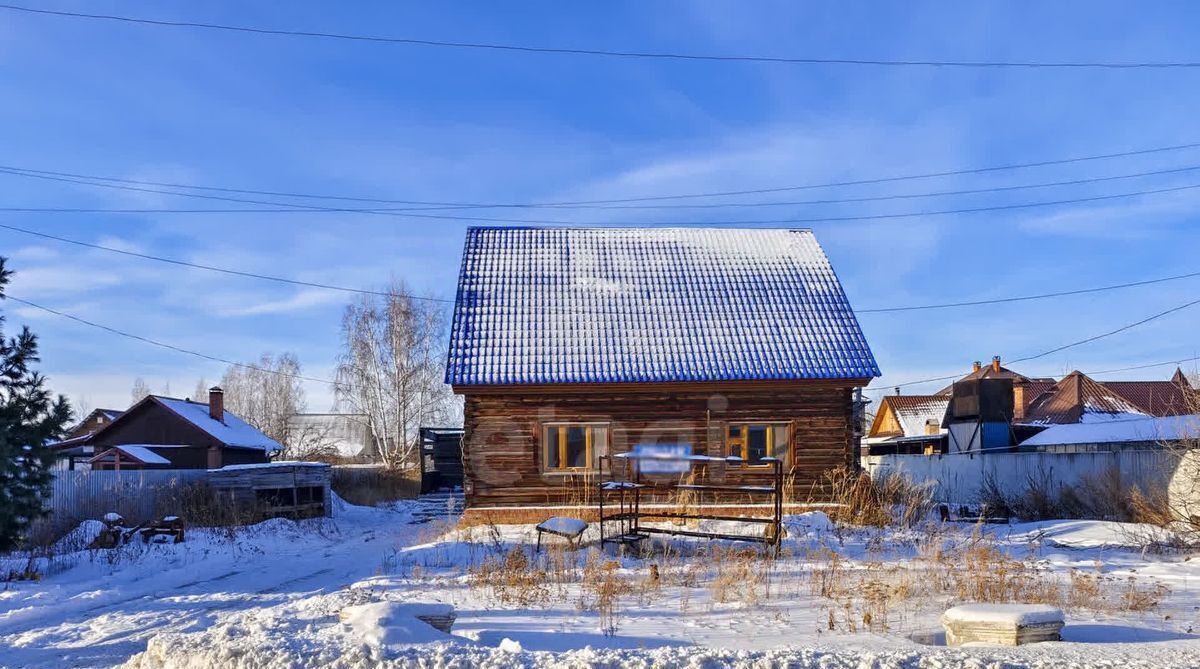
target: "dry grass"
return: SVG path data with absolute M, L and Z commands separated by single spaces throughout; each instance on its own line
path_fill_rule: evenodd
M 331 489 L 343 499 L 352 504 L 362 506 L 376 506 L 386 503 L 417 498 L 421 488 L 420 474 L 409 471 L 392 470 L 381 467 L 332 467 Z
M 528 558 L 523 548 L 518 546 L 513 548 L 501 558 L 489 556 L 477 566 L 469 569 L 470 587 L 486 589 L 493 600 L 505 605 L 524 607 L 543 606 L 549 603 L 552 592 L 546 570 L 537 568 Z
M 934 505 L 932 497 L 932 486 L 928 484 L 918 484 L 899 474 L 891 474 L 874 480 L 865 472 L 842 467 L 825 472 L 822 483 L 831 504 L 829 516 L 839 526 L 865 526 L 882 528 L 897 525 L 904 527 L 913 527 L 927 518 Z
M 938 610 L 964 602 L 1013 603 L 1043 603 L 1063 608 L 1107 612 L 1145 611 L 1155 608 L 1170 591 L 1162 583 L 1141 584 L 1135 578 L 1121 579 L 1103 574 L 1098 567 L 1093 573 L 1074 570 L 1065 576 L 1053 573 L 1032 555 L 1022 558 L 1012 556 L 977 533 L 959 544 L 948 548 L 930 540 L 910 563 L 887 562 L 850 563 L 829 547 L 815 550 L 807 557 L 811 565 L 808 574 L 809 593 L 825 601 L 831 630 L 881 632 L 905 626 L 914 611 Z

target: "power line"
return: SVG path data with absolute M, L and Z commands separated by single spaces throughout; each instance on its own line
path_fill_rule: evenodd
M 691 226 L 721 227 L 810 224 L 899 219 L 1014 210 L 1103 201 L 1199 189 L 1200 183 L 1180 186 L 1104 195 L 1045 201 L 940 210 L 928 210 L 882 214 L 775 219 L 708 221 L 637 221 L 605 222 L 611 226 L 650 226 L 654 227 Z M 0 212 L 15 213 L 97 213 L 120 214 L 253 214 L 276 213 L 306 214 L 317 213 L 353 213 L 389 211 L 385 209 L 327 208 L 294 208 L 302 205 L 292 205 L 293 208 L 227 208 L 220 209 L 156 208 L 42 207 L 24 207 L 10 206 L 0 207 Z M 522 219 L 406 212 L 396 212 L 397 216 L 422 219 L 560 226 L 596 225 L 594 223 L 548 219 Z
M 376 291 L 287 278 L 244 271 L 191 262 L 182 260 L 121 249 L 58 236 L 0 223 L 0 229 L 4 229 L 72 245 L 185 267 L 256 279 L 349 293 L 382 296 L 402 295 L 411 299 L 442 303 L 454 303 L 451 299 L 427 297 L 383 291 Z
M 139 182 L 92 175 L 84 175 L 0 166 L 0 174 L 128 191 L 159 194 L 192 198 L 331 212 L 345 212 L 393 215 L 405 212 L 419 212 L 463 209 L 514 208 L 581 209 L 611 210 L 632 209 L 642 210 L 679 209 L 709 209 L 739 207 L 765 207 L 846 204 L 992 193 L 1088 184 L 1199 171 L 1200 165 L 1190 165 L 1183 167 L 1116 175 L 982 188 L 873 196 L 791 201 L 698 203 L 585 205 L 529 204 L 490 204 L 482 203 L 470 205 L 356 209 L 334 208 L 284 202 L 259 200 L 167 190 L 163 188 L 207 188 L 198 186 L 168 185 L 153 187 L 130 185 L 126 183 L 145 183 L 152 186 L 155 182 Z M 279 195 L 276 197 L 299 197 L 294 195 Z
M 0 223 L 0 228 L 11 231 L 67 244 L 134 257 L 141 259 L 244 277 L 271 281 L 301 286 L 376 296 L 393 296 L 395 292 L 377 291 L 305 281 L 189 262 L 173 258 L 136 252 L 54 235 L 7 224 Z M 886 313 L 941 309 L 1020 302 L 1110 291 L 1200 277 L 1200 271 L 1097 287 L 1022 296 L 946 303 L 880 308 L 856 309 L 857 314 Z M 405 294 L 412 299 L 449 304 L 455 303 L 453 299 L 427 297 Z
M 251 364 L 243 363 L 203 353 L 173 345 L 121 330 L 85 319 L 78 316 L 6 294 L 0 297 L 15 302 L 113 334 L 165 349 L 211 361 L 232 365 L 242 368 L 284 376 L 292 378 L 338 386 L 337 382 L 322 378 L 312 377 L 259 367 Z
M 335 200 L 379 204 L 394 204 L 453 209 L 468 208 L 529 208 L 554 207 L 558 208 L 671 200 L 749 195 L 839 187 L 867 185 L 1035 168 L 1178 151 L 1200 148 L 1200 142 L 1195 142 L 1094 155 L 924 173 L 743 190 L 676 194 L 610 199 L 523 203 L 488 203 L 450 202 L 356 197 L 340 195 L 246 189 L 120 178 L 26 168 L 9 165 L 0 165 L 5 170 L 54 176 L 100 180 L 126 184 L 293 198 Z
M 85 319 L 81 317 L 16 297 L 6 293 L 0 299 L 7 299 L 85 325 L 116 335 L 158 347 L 207 360 L 278 375 L 336 386 L 342 385 L 335 381 L 273 370 L 231 360 L 199 352 L 131 333 Z M 1013 360 L 1009 363 L 1025 362 L 1126 331 L 1170 314 L 1200 303 L 1200 300 L 1195 300 L 1099 335 L 1086 338 L 1042 353 Z M 945 376 L 866 390 L 868 391 L 889 390 L 894 387 L 904 387 L 919 384 L 960 378 L 959 374 Z M 1171 363 L 1156 363 L 1154 364 L 1091 373 L 1098 374 L 1160 366 Z
M 1200 277 L 1200 271 L 1177 275 L 1126 283 L 1098 287 L 1014 297 L 946 303 L 884 308 L 864 309 L 856 309 L 855 312 L 860 314 L 871 313 L 890 313 L 923 310 L 930 310 L 1038 300 L 1059 297 L 1094 293 L 1153 284 L 1196 277 Z
M 746 55 L 725 55 L 673 52 L 627 51 L 437 40 L 329 32 L 280 29 L 190 21 L 179 21 L 42 9 L 0 3 L 0 8 L 13 11 L 73 18 L 100 20 L 163 27 L 192 28 L 265 35 L 312 38 L 431 47 L 562 55 L 684 61 L 741 62 L 795 65 L 836 65 L 904 67 L 1031 69 L 1091 69 L 1114 70 L 1139 69 L 1192 69 L 1200 67 L 1200 61 L 1157 61 L 1135 62 L 1086 61 L 1068 62 L 1038 61 L 957 61 L 782 57 Z
M 1157 313 L 1135 322 L 1127 324 L 1110 331 L 1089 337 L 1035 354 L 1007 361 L 1011 364 L 1030 361 L 1085 344 L 1089 343 L 1121 333 L 1193 306 L 1200 303 L 1200 298 Z M 867 391 L 887 391 L 892 389 L 961 378 L 961 374 L 942 376 L 894 384 L 882 385 L 876 388 L 867 389 Z M 1126 370 L 1109 370 L 1113 371 L 1128 371 Z

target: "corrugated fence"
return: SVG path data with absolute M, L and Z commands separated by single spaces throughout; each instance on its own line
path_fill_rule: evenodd
M 1031 481 L 1047 481 L 1056 486 L 1077 486 L 1090 477 L 1104 476 L 1115 470 L 1127 490 L 1135 486 L 1147 491 L 1164 489 L 1178 467 L 1181 456 L 1166 449 L 1076 453 L 1021 452 L 1011 453 L 974 453 L 935 455 L 884 455 L 863 457 L 863 465 L 873 477 L 898 472 L 917 482 L 930 481 L 935 482 L 934 498 L 941 503 L 972 504 L 978 501 L 985 480 L 991 479 L 1003 490 L 1011 491 L 1015 494 L 1027 488 Z
M 50 520 L 54 522 L 76 522 L 86 519 L 99 519 L 109 512 L 119 513 L 135 523 L 163 515 L 180 512 L 177 506 L 186 486 L 206 480 L 207 470 L 192 470 L 67 471 L 56 471 L 48 506 L 51 511 Z

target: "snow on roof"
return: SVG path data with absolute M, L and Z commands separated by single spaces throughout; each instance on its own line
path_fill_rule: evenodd
M 543 383 L 644 382 L 778 379 L 858 378 L 880 375 L 875 361 L 833 269 L 811 231 L 769 229 L 639 228 L 475 228 L 467 230 L 445 380 L 453 385 Z
M 1119 418 L 1128 414 L 1147 415 L 1140 408 L 1120 396 L 1114 391 L 1093 380 L 1081 372 L 1075 371 L 1065 377 L 1027 406 L 1022 423 L 1036 425 L 1067 424 L 1099 420 L 1109 420 L 1114 415 Z
M 1054 425 L 1022 442 L 1021 447 L 1050 445 L 1174 441 L 1200 438 L 1200 415 L 1189 415 L 1162 417 L 1149 417 L 1139 414 L 1117 414 L 1105 421 L 1098 415 L 1083 423 Z
M 235 465 L 226 465 L 218 469 L 208 470 L 211 471 L 228 471 L 277 468 L 302 467 L 319 467 L 328 468 L 331 466 L 327 463 L 303 461 L 274 461 L 266 463 L 241 464 Z
M 148 447 L 139 445 L 119 445 L 105 451 L 92 458 L 93 462 L 100 460 L 106 455 L 112 451 L 119 451 L 138 460 L 144 464 L 153 464 L 158 465 L 167 464 L 171 464 L 168 459 L 150 450 Z
M 258 449 L 270 452 L 282 450 L 281 445 L 227 410 L 223 414 L 224 422 L 213 419 L 209 414 L 209 404 L 173 398 L 154 396 L 155 400 L 197 427 L 203 430 L 226 445 L 232 447 Z
M 945 431 L 941 425 L 951 398 L 947 396 L 909 395 L 893 395 L 884 397 L 883 402 L 890 404 L 894 415 L 902 430 L 904 437 L 910 437 L 926 435 L 926 423 L 931 420 L 935 422 L 938 427 L 938 434 Z

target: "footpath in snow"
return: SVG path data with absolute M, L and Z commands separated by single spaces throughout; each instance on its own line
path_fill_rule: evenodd
M 190 530 L 187 542 L 74 554 L 41 582 L 16 582 L 0 593 L 0 667 L 252 668 L 295 667 L 822 667 L 1200 667 L 1200 563 L 1181 555 L 1147 555 L 1128 547 L 1128 526 L 1085 521 L 1044 522 L 992 528 L 984 538 L 971 528 L 938 529 L 938 534 L 838 529 L 819 513 L 791 518 L 783 559 L 766 563 L 739 545 L 720 549 L 715 564 L 704 541 L 663 541 L 648 558 L 616 558 L 592 550 L 564 551 L 556 545 L 534 557 L 532 526 L 454 528 L 424 502 L 377 509 L 340 505 L 334 520 L 268 521 L 230 535 L 214 530 Z M 1008 649 L 937 647 L 938 617 L 950 604 L 963 603 L 956 589 L 978 586 L 1063 595 L 1067 610 L 1066 641 Z M 966 568 L 950 584 L 934 582 L 951 576 L 918 567 L 960 558 L 981 562 L 986 572 L 1013 570 L 1011 580 L 974 579 Z M 457 616 L 451 635 L 440 632 L 414 616 L 443 613 L 451 606 Z

